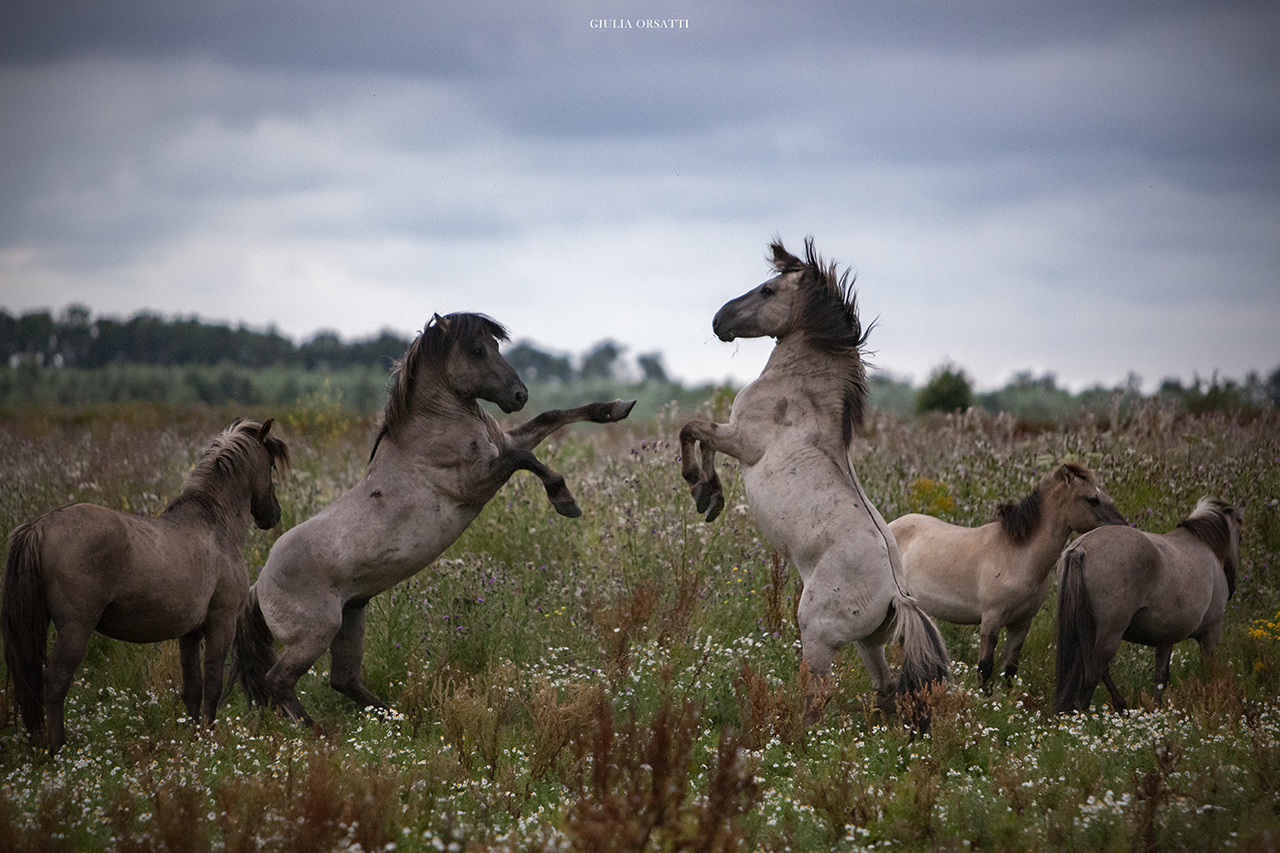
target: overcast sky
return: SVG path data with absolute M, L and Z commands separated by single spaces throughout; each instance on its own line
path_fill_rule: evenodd
M 935 2 L 432 2 L 428 0 L 111 0 L 8 0 L 0 9 L 0 306 L 12 313 L 84 303 L 99 314 L 128 317 L 141 310 L 277 329 L 301 342 L 323 328 L 353 340 L 387 328 L 409 336 L 436 312 L 483 311 L 548 350 L 579 353 L 610 337 L 635 354 L 661 350 L 670 374 L 688 382 L 754 379 L 773 342 L 719 343 L 709 329 L 717 307 L 766 278 L 765 246 L 777 234 L 797 253 L 810 234 L 822 255 L 856 271 L 864 321 L 879 317 L 870 341 L 876 365 L 919 384 L 948 359 L 990 389 L 1020 370 L 1049 371 L 1074 390 L 1139 374 L 1149 390 L 1167 376 L 1265 374 L 1280 364 L 1280 3 L 943 1 Z

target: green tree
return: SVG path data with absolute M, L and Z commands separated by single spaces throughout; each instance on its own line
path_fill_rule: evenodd
M 917 412 L 922 413 L 933 411 L 951 412 L 957 410 L 965 410 L 973 404 L 972 382 L 963 370 L 948 362 L 933 371 L 927 384 L 922 388 L 917 397 Z

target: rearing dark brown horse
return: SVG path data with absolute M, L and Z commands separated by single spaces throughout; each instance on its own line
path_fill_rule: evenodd
M 506 432 L 476 401 L 490 400 L 509 413 L 523 408 L 529 396 L 517 373 L 499 354 L 499 342 L 508 338 L 503 326 L 478 313 L 434 317 L 397 365 L 396 378 L 368 469 L 360 482 L 319 513 L 285 533 L 276 543 L 251 593 L 251 602 L 236 636 L 233 670 L 254 703 L 275 702 L 297 721 L 312 723 L 296 694 L 295 683 L 328 649 L 331 653 L 330 685 L 362 706 L 386 707 L 385 703 L 365 687 L 361 678 L 366 606 L 371 598 L 419 572 L 458 538 L 498 490 L 519 469 L 539 476 L 556 511 L 571 518 L 582 514 L 563 478 L 537 459 L 531 450 L 555 430 L 574 421 L 614 422 L 627 417 L 635 401 L 595 403 L 564 411 L 548 411 Z M 285 646 L 277 661 L 272 645 L 272 635 Z

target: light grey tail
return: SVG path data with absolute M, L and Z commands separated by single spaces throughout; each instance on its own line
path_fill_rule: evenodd
M 913 598 L 904 595 L 895 600 L 895 610 L 904 645 L 904 659 L 898 683 L 898 695 L 913 693 L 936 683 L 949 683 L 951 679 L 949 655 L 940 632 L 936 625 Z
M 232 682 L 240 684 L 250 704 L 265 706 L 269 704 L 272 698 L 266 683 L 266 675 L 276 661 L 274 638 L 261 610 L 255 585 L 250 588 L 249 601 L 237 620 L 236 632 L 231 651 L 231 665 L 230 678 Z

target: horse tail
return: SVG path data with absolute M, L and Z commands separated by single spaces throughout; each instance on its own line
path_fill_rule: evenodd
M 950 679 L 950 664 L 949 655 L 941 633 L 933 621 L 911 596 L 901 595 L 895 601 L 896 616 L 904 647 L 904 658 L 898 683 L 898 692 L 900 696 L 916 692 L 937 683 L 948 683 Z
M 275 663 L 274 637 L 263 616 L 255 583 L 250 589 L 248 602 L 238 617 L 235 636 L 232 644 L 230 678 L 232 682 L 240 684 L 250 704 L 266 706 L 272 699 L 266 683 L 266 675 Z
M 1055 712 L 1062 713 L 1077 710 L 1081 704 L 1088 656 L 1092 654 L 1096 641 L 1097 628 L 1084 577 L 1085 549 L 1073 546 L 1061 556 L 1057 616 L 1057 638 L 1055 688 Z
M 3 584 L 3 602 L 0 606 L 0 631 L 3 635 L 8 675 L 14 686 L 16 703 L 25 728 L 33 736 L 43 731 L 45 719 L 44 698 L 44 670 L 46 662 L 48 627 L 51 619 L 43 588 L 43 573 L 40 557 L 41 535 L 34 523 L 27 523 L 15 529 L 10 537 Z

